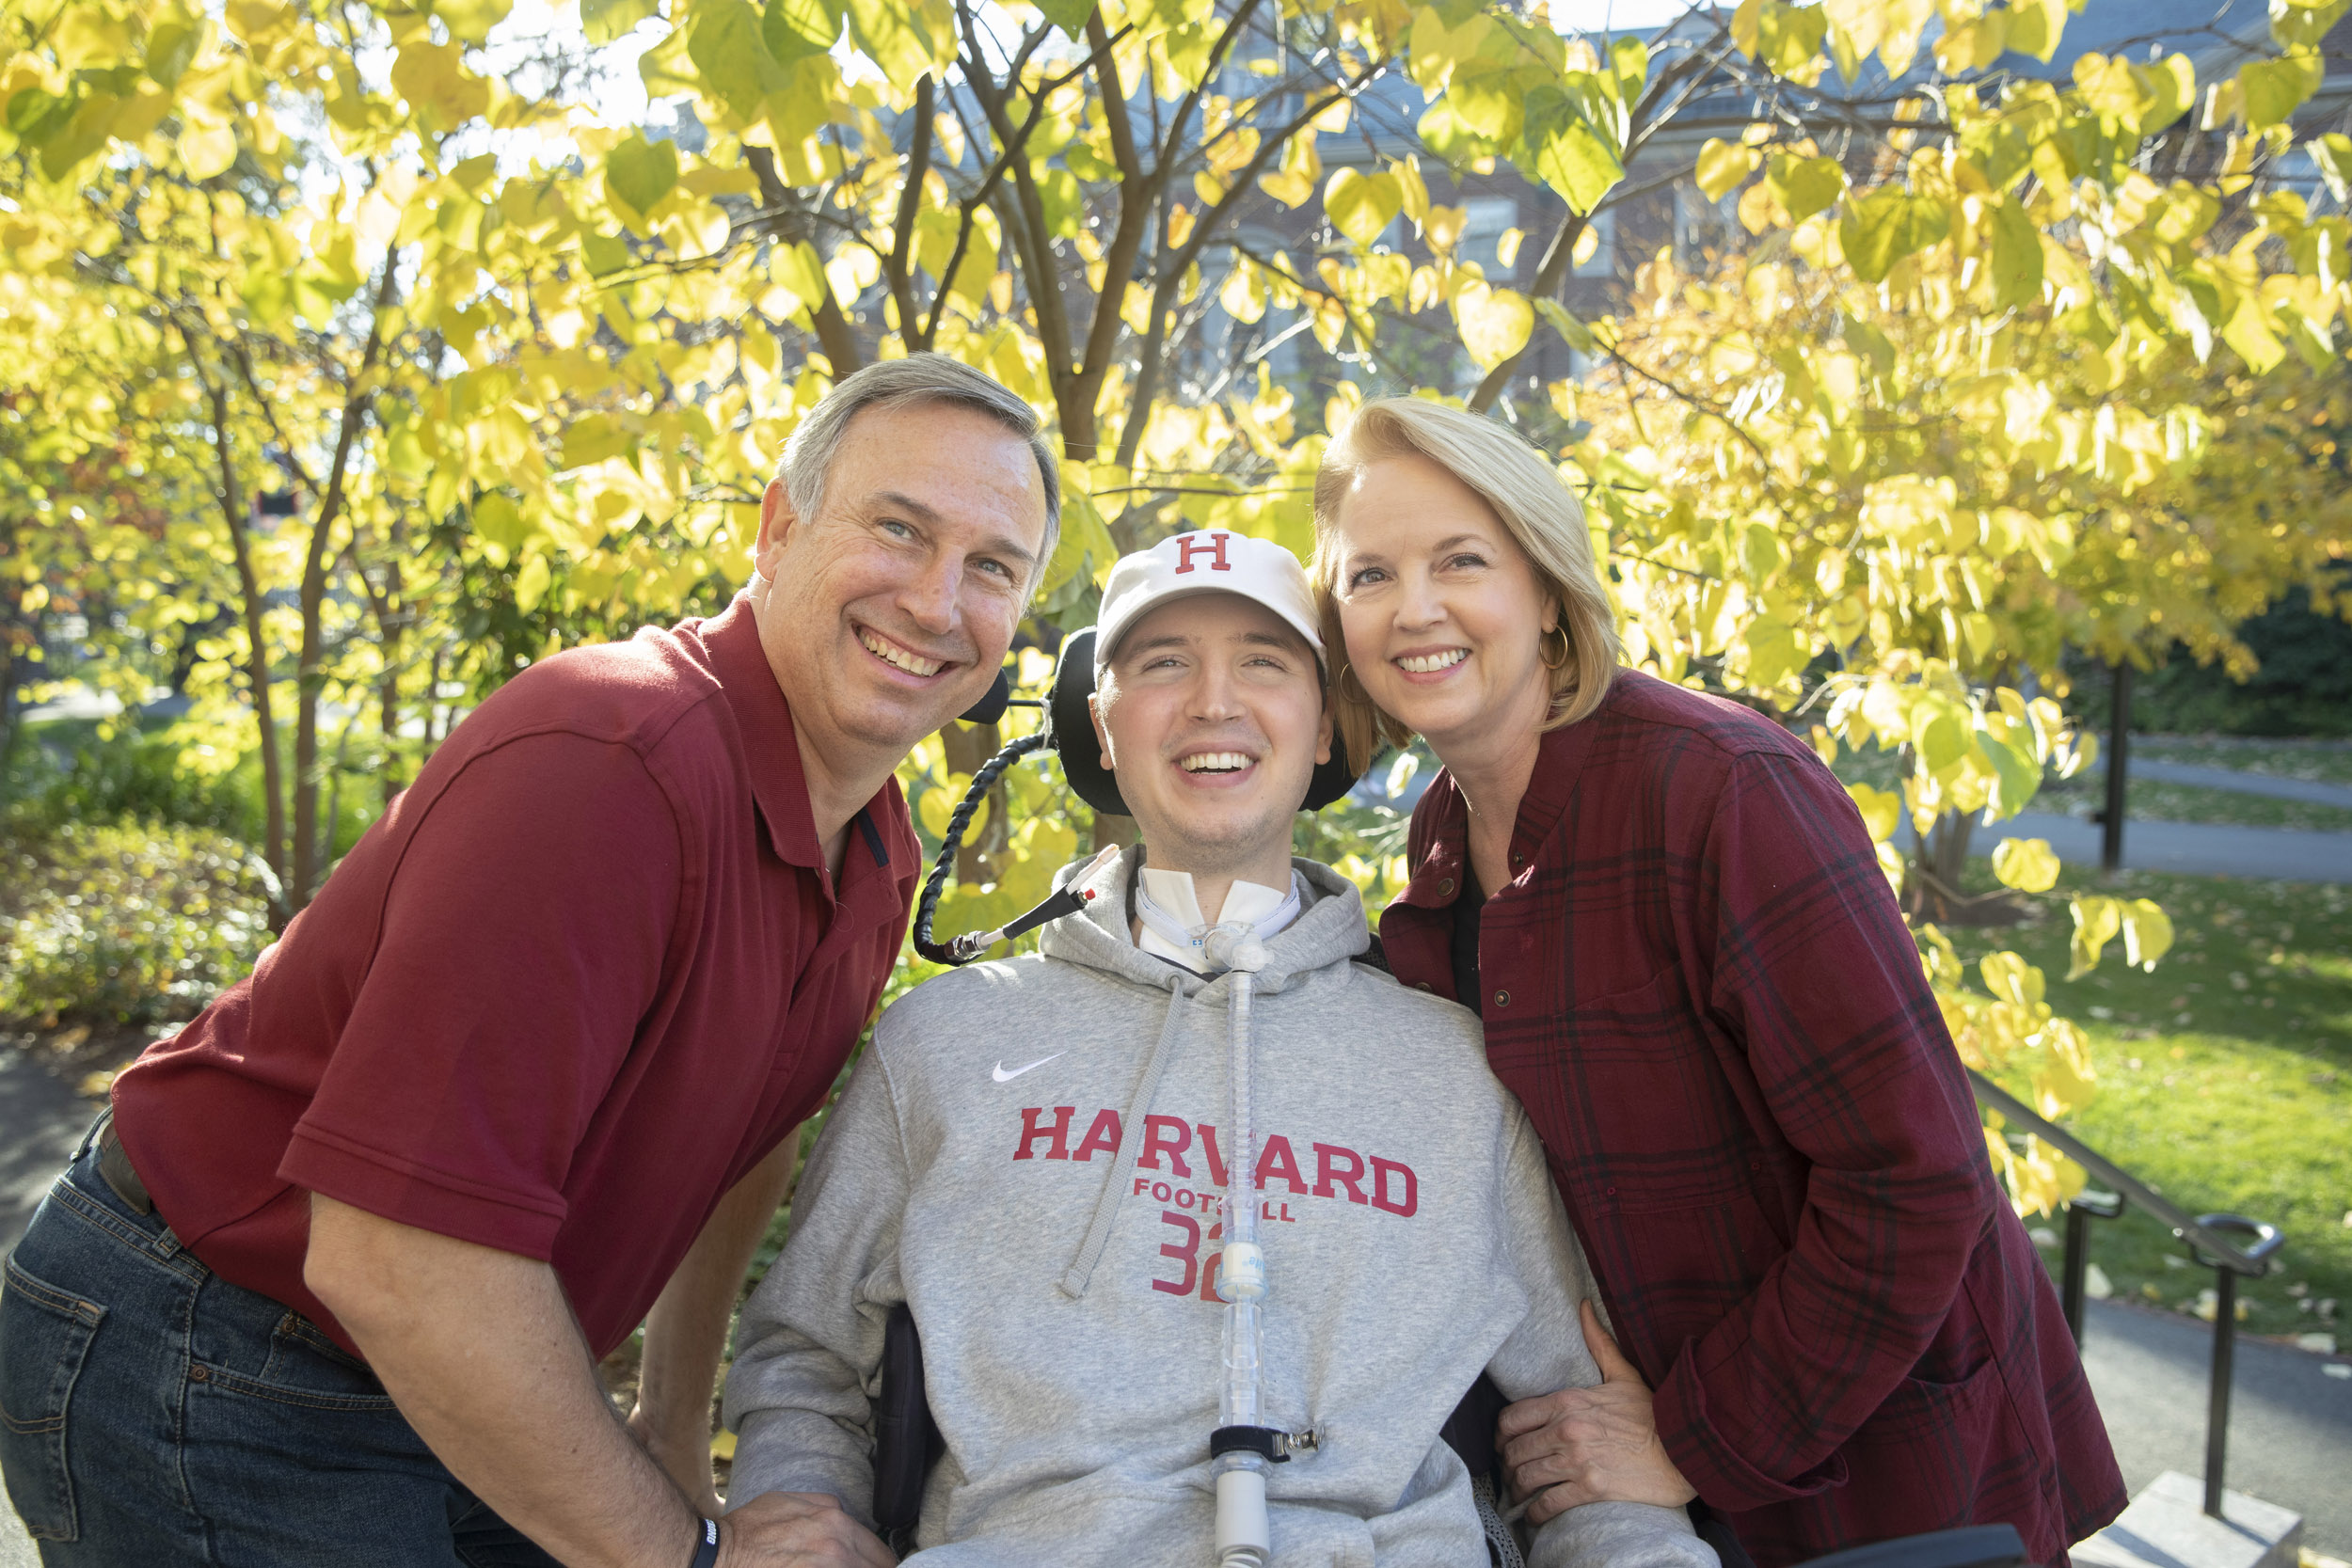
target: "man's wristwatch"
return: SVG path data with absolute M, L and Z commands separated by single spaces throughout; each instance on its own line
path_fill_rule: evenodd
M 697 1535 L 695 1548 L 688 1568 L 714 1568 L 719 1557 L 720 1532 L 717 1521 L 700 1517 L 697 1522 Z

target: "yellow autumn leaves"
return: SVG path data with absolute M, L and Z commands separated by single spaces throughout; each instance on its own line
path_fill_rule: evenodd
M 565 635 L 670 616 L 739 573 L 757 492 L 801 413 L 858 358 L 930 346 L 984 367 L 1050 416 L 1071 446 L 1064 545 L 1046 571 L 1044 614 L 1074 624 L 1118 548 L 1185 521 L 1304 543 L 1320 440 L 1383 378 L 1443 379 L 1454 345 L 1581 492 L 1641 665 L 1795 713 L 1836 747 L 1902 758 L 1903 778 L 1854 794 L 1893 873 L 1901 828 L 2025 805 L 2045 769 L 2079 768 L 2090 752 L 2026 673 L 2052 676 L 2068 643 L 2112 659 L 2171 636 L 2231 659 L 2231 621 L 2308 571 L 2346 506 L 2312 455 L 2334 439 L 2352 225 L 2257 181 L 2293 146 L 2319 36 L 2341 8 L 2280 0 L 2261 56 L 2204 82 L 2181 59 L 2085 54 L 2057 81 L 1986 72 L 2004 53 L 2053 58 L 2068 14 L 2063 0 L 1743 0 L 1718 39 L 1582 40 L 1511 7 L 1376 3 L 1254 12 L 1279 49 L 1220 56 L 1232 0 L 1056 0 L 987 19 L 1004 37 L 963 39 L 948 0 L 586 0 L 588 49 L 630 45 L 637 80 L 691 132 L 616 125 L 485 48 L 506 0 L 316 13 L 277 1 L 67 0 L 48 32 L 0 58 L 0 348 L 43 388 L 56 440 L 210 494 L 187 345 L 228 373 L 231 455 L 250 491 L 278 483 L 266 451 L 331 453 L 353 406 L 350 515 L 328 543 L 338 701 L 433 687 L 428 669 L 371 667 L 356 608 L 389 590 L 426 647 L 462 650 L 488 619 L 532 657 Z M 1835 118 L 1719 126 L 1692 170 L 1755 263 L 1646 255 L 1621 310 L 1580 320 L 1556 286 L 1598 241 L 1591 216 L 1645 181 L 1678 179 L 1657 135 L 1708 50 L 1746 79 L 1938 69 L 1947 78 L 1851 141 Z M 225 571 L 218 528 L 183 518 L 128 552 L 156 580 Z M 2079 956 L 2160 954 L 2159 913 L 2082 902 Z M 1038 801 L 1015 795 L 1005 816 L 1008 899 L 1059 855 Z M 1472 226 L 1479 179 L 1510 170 L 1560 199 Z M 1366 135 L 1366 86 L 1402 71 L 1423 97 L 1419 119 Z M 1581 378 L 1534 389 L 1511 373 L 1543 332 L 1576 352 Z M 2046 846 L 2003 846 L 1994 871 L 2022 891 L 2056 887 Z M 2140 157 L 2153 130 L 2206 138 L 2178 180 Z M 910 776 L 930 825 L 957 784 L 942 757 Z M 2306 144 L 2339 198 L 2352 181 L 2352 137 Z M 260 544 L 256 570 L 276 584 L 301 575 L 291 531 Z M 1275 374 L 1279 338 L 1339 358 Z M 2018 1040 L 2066 1037 L 2012 998 Z M 934 105 L 918 159 L 914 133 L 927 73 Z
M 1963 966 L 1944 934 L 1931 927 L 1924 935 L 1925 962 L 1947 1023 L 1963 1060 L 1973 1069 L 2025 1083 L 2028 1103 L 2043 1117 L 2059 1121 L 2088 1104 L 2096 1091 L 2096 1075 L 2090 1058 L 2088 1039 L 2078 1026 L 2056 1014 L 2044 999 L 2044 979 L 2040 971 L 2012 951 L 1987 954 L 1977 966 L 1981 993 L 1962 988 Z M 2077 1164 L 2028 1132 L 2012 1142 L 2004 1117 L 1988 1111 L 1984 1133 L 1988 1155 L 2019 1213 L 2048 1212 L 2082 1191 L 2086 1175 Z

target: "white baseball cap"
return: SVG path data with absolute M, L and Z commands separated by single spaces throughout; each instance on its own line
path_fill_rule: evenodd
M 1276 543 L 1223 530 L 1202 530 L 1177 534 L 1147 549 L 1124 556 L 1114 564 L 1101 603 L 1093 656 L 1097 677 L 1106 669 L 1126 631 L 1152 609 L 1173 599 L 1217 592 L 1233 593 L 1264 606 L 1303 637 L 1323 667 L 1324 650 L 1315 609 L 1303 565 L 1290 550 Z

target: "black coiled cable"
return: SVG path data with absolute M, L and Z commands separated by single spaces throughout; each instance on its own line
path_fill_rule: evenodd
M 961 965 L 979 957 L 979 951 L 962 952 L 953 941 L 943 945 L 932 939 L 932 927 L 940 899 L 971 819 L 981 799 L 1007 768 L 1022 757 L 1048 745 L 1047 735 L 1043 730 L 1015 738 L 981 766 L 948 821 L 942 847 L 919 895 L 914 926 L 914 946 L 923 958 L 937 964 Z

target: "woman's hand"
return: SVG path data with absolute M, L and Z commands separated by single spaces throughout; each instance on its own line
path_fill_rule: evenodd
M 1597 1500 L 1632 1501 L 1679 1508 L 1698 1496 L 1668 1456 L 1655 1431 L 1651 1389 L 1620 1350 L 1589 1301 L 1582 1304 L 1583 1333 L 1604 1380 L 1597 1387 L 1566 1389 L 1510 1404 L 1499 1418 L 1498 1435 L 1514 1496 L 1529 1503 L 1526 1518 L 1537 1526 L 1571 1508 Z

